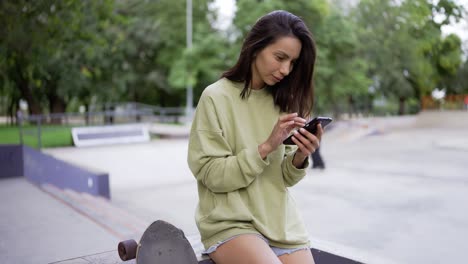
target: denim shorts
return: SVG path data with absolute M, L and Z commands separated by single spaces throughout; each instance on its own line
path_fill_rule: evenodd
M 285 254 L 291 254 L 295 252 L 300 250 L 304 250 L 308 249 L 308 247 L 290 248 L 282 248 L 271 246 L 270 247 L 272 250 L 278 257 Z M 227 242 L 241 235 L 236 235 L 234 236 L 229 238 L 223 241 L 221 241 L 210 247 L 206 250 L 201 253 L 203 254 L 210 254 L 216 251 L 218 247 Z M 263 236 L 259 234 L 254 234 L 252 235 L 256 235 L 262 239 L 268 244 L 268 240 Z

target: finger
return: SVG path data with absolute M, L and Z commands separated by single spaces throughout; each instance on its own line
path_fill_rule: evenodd
M 300 128 L 298 131 L 305 137 L 310 141 L 315 141 L 317 140 L 317 136 L 314 134 L 303 128 Z
M 299 117 L 295 117 L 297 118 L 294 118 L 296 128 L 297 127 L 301 127 L 305 126 L 306 122 L 306 119 Z
M 286 128 L 287 125 L 287 128 L 290 129 L 304 127 L 306 123 L 306 120 L 300 117 L 296 117 L 289 121 L 284 121 L 288 124 L 285 124 L 285 126 L 281 126 L 279 127 Z M 292 124 L 291 122 L 292 120 Z
M 291 114 L 286 114 L 279 117 L 279 121 L 282 122 L 289 121 L 293 119 L 298 116 L 298 113 L 289 113 Z
M 312 135 L 312 139 L 310 139 L 306 136 L 302 134 L 305 130 L 301 129 L 300 128 L 301 133 L 297 132 L 297 131 L 294 132 L 294 136 L 306 147 L 311 151 L 313 152 L 314 151 L 316 147 L 314 141 L 314 140 L 317 141 L 317 139 L 311 134 Z M 306 131 L 306 132 L 310 134 L 310 133 Z
M 293 135 L 292 139 L 294 143 L 298 146 L 299 151 L 301 151 L 304 155 L 308 156 L 312 154 L 314 151 L 309 150 L 305 145 L 294 136 Z
M 320 141 L 319 138 L 305 129 L 301 128 L 300 130 L 299 128 L 300 134 L 302 134 L 304 138 L 305 139 L 301 141 L 306 145 L 308 145 L 308 143 L 306 141 L 310 142 L 314 149 L 318 148 L 319 146 Z
M 300 122 L 305 124 L 307 121 L 307 120 L 303 118 L 298 116 L 299 117 L 295 117 L 294 119 L 296 122 Z
M 292 129 L 293 125 L 294 127 L 295 122 L 294 120 L 290 120 L 290 121 L 280 123 L 279 127 L 282 129 Z

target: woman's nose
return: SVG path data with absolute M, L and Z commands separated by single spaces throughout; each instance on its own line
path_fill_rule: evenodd
M 282 63 L 280 68 L 280 72 L 283 76 L 287 76 L 289 73 L 291 69 L 290 64 L 289 62 L 286 62 Z

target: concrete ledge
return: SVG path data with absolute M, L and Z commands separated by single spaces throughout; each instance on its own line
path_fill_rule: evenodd
M 21 145 L 0 145 L 0 179 L 5 178 L 10 178 L 22 176 L 24 175 L 23 156 L 23 151 Z
M 468 128 L 468 111 L 464 110 L 463 111 L 457 110 L 442 110 L 440 111 L 424 111 L 418 114 L 415 124 L 415 127 L 422 128 L 438 127 L 442 127 L 460 129 L 464 129 Z
M 191 123 L 180 125 L 167 124 L 155 123 L 150 126 L 149 131 L 152 134 L 157 135 L 163 138 L 188 138 L 190 133 L 191 125 Z
M 105 145 L 121 143 L 129 143 L 146 142 L 150 141 L 150 138 L 148 130 L 147 125 L 141 124 L 128 124 L 124 125 L 101 126 L 83 127 L 76 127 L 72 128 L 72 135 L 75 146 L 80 147 L 88 146 Z
M 26 146 L 20 145 L 2 145 L 0 148 L 0 178 L 15 177 L 24 177 L 34 183 L 39 185 L 44 184 L 50 184 L 63 189 L 68 188 L 80 192 L 88 193 L 92 195 L 102 196 L 109 199 L 110 195 L 109 177 L 107 173 L 101 173 L 91 172 L 65 162 Z
M 398 264 L 394 260 L 373 255 L 358 249 L 340 244 L 314 238 L 310 238 L 310 241 L 314 248 L 311 248 L 316 263 L 320 263 L 317 259 L 323 263 L 368 263 L 391 264 Z
M 86 263 L 105 264 L 110 264 L 123 263 L 132 264 L 136 263 L 135 259 L 124 261 L 120 260 L 117 250 L 111 251 L 99 253 L 87 256 L 84 256 L 57 262 L 53 262 L 56 264 Z M 310 248 L 312 253 L 316 264 L 359 264 L 362 262 L 359 262 L 339 256 L 323 251 L 314 248 Z M 214 264 L 216 263 L 209 259 L 200 259 L 199 257 L 198 262 L 200 264 Z

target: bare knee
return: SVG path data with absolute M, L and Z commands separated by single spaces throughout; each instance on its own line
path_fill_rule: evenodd
M 226 242 L 218 247 L 216 251 L 210 254 L 210 258 L 217 264 L 246 263 L 253 264 L 281 264 L 279 259 L 264 240 L 258 236 L 253 234 L 246 234 L 238 236 L 233 239 Z

